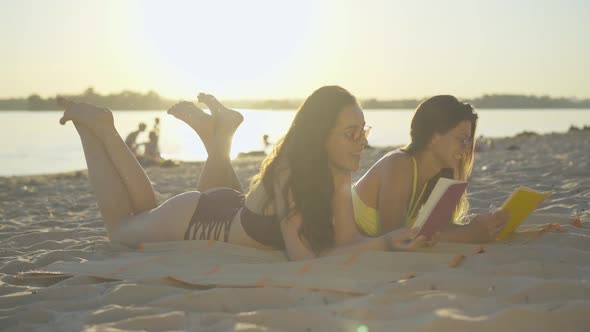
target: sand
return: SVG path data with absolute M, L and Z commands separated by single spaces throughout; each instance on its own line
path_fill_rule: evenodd
M 590 151 L 590 131 L 493 139 L 493 147 L 484 144 L 478 154 L 469 187 L 474 212 L 486 211 L 491 203 L 499 207 L 513 189 L 522 185 L 555 192 L 518 231 L 511 241 L 480 246 L 440 244 L 435 248 L 415 253 L 369 253 L 327 258 L 306 262 L 286 262 L 282 254 L 201 241 L 155 244 L 139 250 L 132 250 L 108 241 L 85 171 L 54 175 L 0 178 L 0 331 L 107 331 L 127 330 L 268 331 L 524 331 L 587 331 L 590 323 Z M 182 163 L 176 168 L 149 167 L 147 171 L 161 201 L 196 186 L 201 163 Z M 244 185 L 258 170 L 261 158 L 236 159 L 235 166 Z M 366 150 L 358 177 L 388 149 Z M 562 226 L 535 233 L 545 222 L 557 223 Z M 568 216 L 576 209 L 581 222 L 576 223 Z M 52 272 L 47 275 L 31 273 L 35 271 Z

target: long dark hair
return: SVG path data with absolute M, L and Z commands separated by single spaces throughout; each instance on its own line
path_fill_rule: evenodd
M 416 109 L 411 124 L 411 132 L 410 130 L 411 143 L 402 149 L 414 156 L 422 151 L 427 147 L 435 133 L 442 134 L 446 133 L 455 127 L 461 122 L 466 120 L 472 122 L 471 136 L 472 142 L 471 149 L 466 158 L 462 159 L 460 166 L 456 169 L 444 169 L 428 181 L 428 185 L 423 199 L 427 199 L 438 179 L 443 177 L 461 180 L 466 180 L 470 174 L 472 170 L 474 158 L 475 138 L 475 134 L 478 116 L 474 108 L 471 104 L 461 102 L 456 97 L 449 95 L 437 95 L 422 102 Z M 459 221 L 468 214 L 469 205 L 466 192 L 461 199 L 454 213 L 453 218 L 455 221 Z
M 344 107 L 357 104 L 356 98 L 348 91 L 338 86 L 324 86 L 312 93 L 302 104 L 296 114 L 286 135 L 278 141 L 270 155 L 263 161 L 260 173 L 252 179 L 250 191 L 263 184 L 269 195 L 269 200 L 274 200 L 275 194 L 274 183 L 285 168 L 289 169 L 290 175 L 282 195 L 285 199 L 285 206 L 288 206 L 288 191 L 291 190 L 295 204 L 287 216 L 279 216 L 279 220 L 297 213 L 301 213 L 303 221 L 299 231 L 299 236 L 307 241 L 316 254 L 334 246 L 334 232 L 332 222 L 333 175 L 330 168 L 325 144 L 331 129 L 335 126 L 338 115 Z

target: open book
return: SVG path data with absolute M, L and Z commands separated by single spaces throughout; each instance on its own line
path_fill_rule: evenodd
M 541 192 L 525 187 L 520 187 L 515 190 L 502 206 L 501 210 L 507 210 L 510 218 L 502 230 L 498 234 L 496 238 L 499 240 L 504 240 L 540 205 L 540 204 L 553 193 L 549 192 Z
M 417 229 L 416 236 L 424 235 L 427 239 L 431 238 L 434 234 L 444 229 L 452 220 L 453 213 L 466 189 L 468 182 L 445 178 L 440 178 L 437 182 L 426 202 L 419 211 L 417 218 L 412 227 Z

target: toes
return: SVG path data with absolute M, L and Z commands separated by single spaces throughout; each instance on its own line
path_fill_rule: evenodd
M 60 118 L 59 122 L 61 125 L 65 125 L 67 121 L 71 120 L 69 116 L 67 116 L 66 112 L 74 107 L 77 104 L 67 99 L 60 96 L 59 95 L 56 99 L 56 101 L 57 105 L 65 110 L 64 115 Z
M 172 114 L 177 108 L 177 105 L 179 104 L 174 104 L 174 105 L 169 108 L 168 108 L 167 112 L 168 114 Z
M 198 96 L 198 101 L 201 102 L 205 103 L 210 102 L 215 100 L 215 98 L 213 95 L 204 93 L 199 93 Z
M 206 105 L 212 113 L 217 113 L 222 109 L 221 105 L 213 95 L 203 93 L 199 93 L 198 97 L 198 101 Z
M 174 105 L 167 110 L 167 113 L 181 120 L 186 121 L 197 118 L 201 118 L 205 116 L 210 116 L 201 109 L 202 108 L 197 107 L 194 103 L 186 101 L 182 101 Z
M 211 104 L 212 104 L 216 107 L 220 109 L 223 108 L 220 106 L 222 106 L 220 102 L 218 101 L 216 97 L 210 94 L 206 94 L 207 98 Z
M 180 101 L 182 102 L 179 102 L 170 107 L 167 111 L 167 113 L 171 114 L 173 113 L 177 113 L 182 110 L 187 109 L 187 106 L 191 104 L 190 103 L 185 101 Z

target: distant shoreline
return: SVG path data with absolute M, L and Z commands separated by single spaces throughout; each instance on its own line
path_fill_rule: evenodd
M 559 110 L 590 111 L 590 106 L 586 107 L 524 107 L 520 108 L 516 107 L 476 107 L 477 110 L 482 110 L 505 111 L 507 110 L 528 111 Z M 260 108 L 236 107 L 232 106 L 231 108 L 242 110 L 255 111 L 270 111 L 275 112 L 294 111 L 298 108 L 281 109 L 267 108 L 268 109 Z M 49 112 L 62 111 L 56 108 L 57 109 L 41 109 L 37 110 L 23 109 L 0 109 L 0 113 L 21 112 Z M 363 107 L 363 111 L 368 112 L 393 111 L 413 111 L 415 108 L 369 108 Z M 159 111 L 163 112 L 167 108 L 147 108 L 143 109 L 110 109 L 115 112 L 130 112 L 153 111 Z
M 558 97 L 512 94 L 486 94 L 476 98 L 459 98 L 466 102 L 470 103 L 479 109 L 517 109 L 521 110 L 532 109 L 590 109 L 590 99 L 582 99 Z M 124 91 L 117 94 L 103 95 L 96 93 L 93 88 L 88 88 L 82 94 L 62 96 L 78 102 L 85 102 L 109 108 L 113 110 L 165 110 L 180 100 L 162 97 L 154 91 L 150 91 L 144 94 L 131 91 Z M 221 101 L 228 107 L 242 109 L 265 110 L 296 110 L 301 104 L 303 99 L 225 99 Z M 36 93 L 28 97 L 0 99 L 0 111 L 34 111 L 59 110 L 54 97 L 43 98 Z M 417 99 L 399 99 L 381 100 L 373 98 L 360 98 L 359 101 L 363 108 L 369 110 L 381 110 L 414 109 L 427 97 Z M 196 103 L 196 100 L 190 100 Z

